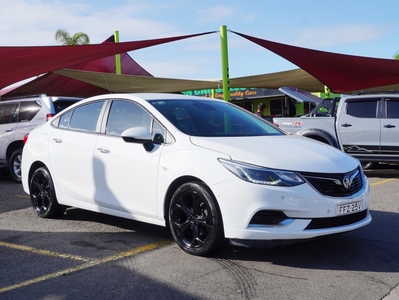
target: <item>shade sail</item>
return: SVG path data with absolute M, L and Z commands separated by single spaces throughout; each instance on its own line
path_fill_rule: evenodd
M 66 76 L 78 80 L 100 87 L 108 92 L 116 93 L 119 92 L 179 92 L 189 90 L 211 89 L 216 88 L 222 88 L 222 81 L 191 80 L 183 79 L 159 78 L 151 77 L 113 74 L 97 72 L 90 72 L 77 70 L 61 69 L 52 72 L 55 74 Z M 291 85 L 309 91 L 315 92 L 324 91 L 324 85 L 308 73 L 300 69 L 267 74 L 230 79 L 229 83 L 231 88 L 238 88 L 251 87 L 277 89 L 282 86 Z
M 107 93 L 108 91 L 100 87 L 86 83 L 82 81 L 59 75 L 50 72 L 31 81 L 16 87 L 3 89 L 0 92 L 3 98 L 7 98 L 38 94 L 57 95 L 76 97 L 89 97 L 95 95 Z M 69 66 L 70 69 L 82 70 L 111 73 L 115 73 L 115 56 L 109 56 L 104 58 L 78 64 L 73 66 Z M 153 76 L 144 69 L 126 53 L 122 53 L 120 56 L 122 73 L 127 74 L 145 76 Z M 114 37 L 113 35 L 102 43 L 114 43 Z
M 324 92 L 324 87 L 323 83 L 305 71 L 301 69 L 296 69 L 292 70 L 273 73 L 258 75 L 236 78 L 229 79 L 230 87 L 265 88 L 273 89 L 277 89 L 283 86 L 294 86 L 298 88 L 312 92 Z
M 218 88 L 218 82 L 194 80 L 182 79 L 160 78 L 146 76 L 126 75 L 121 75 L 108 73 L 94 72 L 66 69 L 51 71 L 56 74 L 66 76 L 72 78 L 100 87 L 110 93 L 142 92 L 177 92 L 198 89 L 203 89 Z
M 85 62 L 117 54 L 144 48 L 170 42 L 208 34 L 216 32 L 215 31 L 196 34 L 173 37 L 148 40 L 128 42 L 95 44 L 70 46 L 48 46 L 16 47 L 0 47 L 0 89 L 9 85 L 25 79 L 59 69 Z
M 274 42 L 258 38 L 232 31 L 232 32 L 257 44 L 267 49 L 288 60 L 313 76 L 328 87 L 334 92 L 340 93 L 395 85 L 399 83 L 399 60 L 374 58 L 348 55 L 321 51 L 298 47 Z

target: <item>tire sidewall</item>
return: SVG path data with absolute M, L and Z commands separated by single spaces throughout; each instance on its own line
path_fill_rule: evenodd
M 32 189 L 32 183 L 36 176 L 43 175 L 47 178 L 49 185 L 49 197 L 50 201 L 49 202 L 48 209 L 44 212 L 43 212 L 36 210 L 36 207 L 32 196 L 32 192 L 31 191 L 30 194 L 31 204 L 34 210 L 39 217 L 44 218 L 49 218 L 61 215 L 64 211 L 63 207 L 58 203 L 52 178 L 47 168 L 45 167 L 40 167 L 34 172 L 30 181 L 30 186 L 29 184 L 30 192 Z
M 223 238 L 223 229 L 221 213 L 214 196 L 208 187 L 204 183 L 200 182 L 189 182 L 182 185 L 176 190 L 171 199 L 168 212 L 168 220 L 169 228 L 174 239 L 178 246 L 187 253 L 194 255 L 200 256 L 204 256 L 212 252 L 217 249 L 222 242 Z M 212 217 L 212 229 L 209 236 L 206 241 L 205 245 L 199 248 L 189 248 L 184 244 L 180 242 L 173 229 L 172 212 L 177 199 L 181 196 L 180 195 L 188 192 L 192 192 L 196 193 L 206 201 L 206 205 L 210 209 Z
M 9 162 L 9 173 L 12 179 L 17 182 L 21 182 L 21 177 L 16 175 L 15 171 L 14 170 L 14 163 L 17 158 L 20 157 L 20 161 L 21 161 L 22 155 L 22 148 L 17 148 L 19 149 L 13 150 L 15 151 L 11 154 Z

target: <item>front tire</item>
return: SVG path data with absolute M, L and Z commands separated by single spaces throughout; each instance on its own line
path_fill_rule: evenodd
M 22 149 L 20 148 L 18 148 L 11 154 L 9 162 L 9 173 L 12 179 L 17 182 L 21 182 L 21 169 L 22 153 Z
M 30 189 L 30 197 L 33 208 L 38 216 L 42 218 L 51 218 L 61 216 L 65 211 L 65 207 L 60 205 L 57 200 L 53 183 L 52 178 L 47 168 L 43 167 L 39 167 L 33 174 L 29 185 Z
M 181 249 L 190 254 L 200 256 L 206 255 L 217 249 L 222 244 L 223 238 L 223 228 L 221 214 L 219 208 L 213 195 L 209 188 L 203 182 L 188 182 L 178 188 L 172 197 L 169 209 L 169 224 L 170 230 L 175 241 Z

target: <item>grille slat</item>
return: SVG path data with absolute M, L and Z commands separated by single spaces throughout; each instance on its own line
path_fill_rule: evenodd
M 350 172 L 337 174 L 315 173 L 300 172 L 301 175 L 306 179 L 308 183 L 320 193 L 327 196 L 336 197 L 347 197 L 352 195 L 360 191 L 363 187 L 363 179 L 362 172 L 359 167 L 354 170 Z M 345 188 L 343 184 L 343 180 L 346 176 L 351 178 L 351 185 L 349 189 Z
M 314 218 L 305 229 L 305 230 L 314 229 L 319 229 L 335 227 L 343 226 L 355 223 L 363 219 L 367 216 L 367 211 L 369 210 L 365 210 L 360 212 L 342 216 L 325 218 Z

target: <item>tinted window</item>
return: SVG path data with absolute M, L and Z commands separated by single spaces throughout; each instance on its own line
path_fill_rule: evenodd
M 79 130 L 84 131 L 91 132 L 95 132 L 98 120 L 99 115 L 101 111 L 104 101 L 96 102 L 80 106 L 74 109 L 72 116 L 69 123 L 69 129 Z
M 377 104 L 379 100 L 380 99 L 372 99 L 374 100 L 364 101 L 348 102 L 347 105 L 347 114 L 355 117 L 362 118 L 376 118 L 377 108 Z
M 53 102 L 54 108 L 56 114 L 63 110 L 67 108 L 71 105 L 79 101 L 79 100 L 57 100 Z
M 13 122 L 16 122 L 16 111 L 17 103 L 11 103 L 9 104 L 4 104 L 0 105 L 0 124 L 5 124 Z
M 148 101 L 157 109 L 173 124 L 180 130 L 187 134 L 197 136 L 246 136 L 269 135 L 278 135 L 282 134 L 277 128 L 257 117 L 253 114 L 232 104 L 223 101 L 195 100 L 167 100 L 163 101 Z
M 27 101 L 25 102 L 21 102 L 20 104 L 18 117 L 18 121 L 21 122 L 26 122 L 31 121 L 41 108 L 40 102 L 32 101 Z
M 399 118 L 399 101 L 397 100 L 390 100 L 386 102 L 387 104 L 387 118 Z
M 136 127 L 143 127 L 150 131 L 151 127 L 151 118 L 149 114 L 141 107 L 133 102 L 118 100 L 114 100 L 112 103 L 106 127 L 106 134 L 115 135 L 120 135 L 124 131 L 129 128 Z

